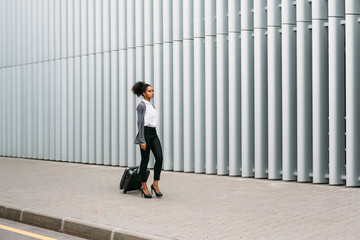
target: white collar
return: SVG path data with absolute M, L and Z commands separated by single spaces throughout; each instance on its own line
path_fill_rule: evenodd
M 141 100 L 147 103 L 151 103 L 151 102 L 144 99 Z

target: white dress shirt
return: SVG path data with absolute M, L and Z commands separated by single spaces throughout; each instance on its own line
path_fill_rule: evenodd
M 144 99 L 142 99 L 146 106 L 146 110 L 144 118 L 144 126 L 152 127 L 156 127 L 157 119 L 157 111 L 154 107 L 152 103 Z

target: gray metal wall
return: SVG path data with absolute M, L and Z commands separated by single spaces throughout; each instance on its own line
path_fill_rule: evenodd
M 155 87 L 154 101 L 159 113 L 158 132 L 163 145 L 165 170 L 225 175 L 359 186 L 360 166 L 360 0 L 191 0 L 0 0 L 0 155 L 95 164 L 130 166 L 140 163 L 139 148 L 133 144 L 136 132 L 136 106 L 139 101 L 129 90 L 136 81 L 146 81 Z

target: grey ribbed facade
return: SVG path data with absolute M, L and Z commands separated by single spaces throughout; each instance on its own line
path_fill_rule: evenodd
M 140 152 L 134 141 L 136 133 L 136 106 L 139 101 L 129 90 L 136 81 L 144 81 L 153 85 L 155 90 L 154 102 L 159 114 L 158 133 L 163 145 L 165 170 L 248 177 L 290 180 L 337 185 L 360 186 L 360 0 L 267 0 L 30 0 L 0 0 L 0 156 L 6 156 L 121 166 L 132 166 L 140 163 Z

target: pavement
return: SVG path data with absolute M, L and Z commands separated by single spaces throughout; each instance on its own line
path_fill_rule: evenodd
M 348 188 L 344 186 L 334 186 L 305 183 L 278 181 L 166 171 L 162 171 L 159 187 L 164 196 L 160 198 L 142 199 L 138 190 L 124 194 L 119 189 L 119 182 L 125 168 L 119 167 L 15 158 L 0 157 L 0 217 L 9 219 L 89 239 L 109 240 L 126 239 L 180 239 L 294 239 L 360 239 L 360 188 Z M 152 182 L 153 174 L 152 169 L 148 183 L 149 189 Z

